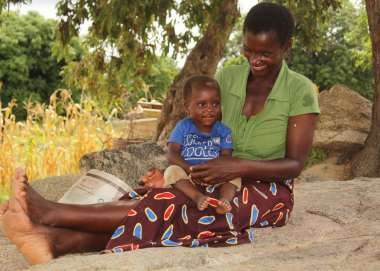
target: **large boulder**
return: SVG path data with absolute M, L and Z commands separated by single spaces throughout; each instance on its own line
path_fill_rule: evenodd
M 126 145 L 122 148 L 102 151 L 88 154 L 82 157 L 80 161 L 80 165 L 82 173 L 91 169 L 96 169 L 101 170 L 119 177 L 119 178 L 128 183 L 131 187 L 136 187 L 140 176 L 144 175 L 149 169 L 154 168 L 165 169 L 168 165 L 166 157 L 166 152 L 156 144 L 147 142 L 147 143 Z
M 57 259 L 49 263 L 32 267 L 30 270 L 40 271 L 69 270 L 165 270 L 276 270 L 280 269 L 285 271 L 322 270 L 343 270 L 348 271 L 367 270 L 380 270 L 380 196 L 380 179 L 360 178 L 342 182 L 334 181 L 303 183 L 297 183 L 295 187 L 295 208 L 288 225 L 280 228 L 256 229 L 255 234 L 255 244 L 224 248 L 163 248 L 143 249 L 116 255 L 111 254 L 103 255 L 97 253 L 69 255 Z M 28 267 L 22 257 L 10 243 L 0 235 L 0 270 L 19 270 Z
M 371 121 L 371 110 L 372 106 L 371 102 L 357 93 L 342 85 L 335 85 L 330 90 L 322 91 L 319 95 L 319 101 L 321 112 L 317 130 L 316 130 L 314 138 L 314 146 L 335 151 L 340 151 L 354 148 L 358 149 L 362 146 L 370 129 Z

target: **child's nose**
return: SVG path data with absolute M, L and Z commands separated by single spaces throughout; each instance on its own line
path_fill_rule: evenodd
M 212 104 L 207 104 L 204 108 L 205 111 L 210 112 L 208 111 L 213 111 L 214 108 L 213 108 Z

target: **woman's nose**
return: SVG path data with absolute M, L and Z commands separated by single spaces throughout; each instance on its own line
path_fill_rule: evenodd
M 250 62 L 254 64 L 258 63 L 256 62 L 261 62 L 263 57 L 261 54 L 250 53 L 252 54 L 249 57 Z

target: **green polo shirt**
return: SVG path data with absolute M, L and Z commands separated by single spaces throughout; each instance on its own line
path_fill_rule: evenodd
M 233 156 L 236 157 L 254 160 L 268 160 L 282 158 L 285 156 L 288 117 L 310 113 L 320 113 L 318 102 L 316 87 L 310 80 L 300 74 L 290 70 L 284 60 L 278 77 L 265 103 L 263 110 L 257 114 L 248 118 L 242 114 L 246 93 L 246 87 L 250 69 L 248 61 L 242 65 L 231 66 L 223 69 L 217 73 L 216 78 L 221 87 L 222 115 L 223 122 L 231 128 L 234 148 Z

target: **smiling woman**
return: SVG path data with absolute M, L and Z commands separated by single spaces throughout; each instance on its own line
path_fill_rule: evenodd
M 169 150 L 169 156 L 175 157 L 169 162 L 184 169 L 185 173 L 183 181 L 190 174 L 191 180 L 207 186 L 203 195 L 195 193 L 187 195 L 173 188 L 154 188 L 138 199 L 125 195 L 120 201 L 105 204 L 76 206 L 50 202 L 42 198 L 28 185 L 23 172 L 18 172 L 14 181 L 15 191 L 8 207 L 2 207 L 3 219 L 7 236 L 15 243 L 24 255 L 36 264 L 67 253 L 73 252 L 104 249 L 108 252 L 118 253 L 139 248 L 165 246 L 228 246 L 253 242 L 253 232 L 256 227 L 278 227 L 286 225 L 293 209 L 293 178 L 297 177 L 303 167 L 312 143 L 313 135 L 319 112 L 318 104 L 312 84 L 307 78 L 290 70 L 283 59 L 291 44 L 291 34 L 283 40 L 283 34 L 290 30 L 281 26 L 290 22 L 293 29 L 290 12 L 279 4 L 261 3 L 252 8 L 246 17 L 245 46 L 249 50 L 246 63 L 224 69 L 217 76 L 221 91 L 221 100 L 224 124 L 214 125 L 211 131 L 211 143 L 216 143 L 222 149 L 218 158 L 190 166 L 178 157 L 182 149 L 181 144 L 173 144 L 174 149 Z M 209 97 L 200 106 L 206 105 L 207 112 L 213 112 L 213 99 Z M 220 133 L 220 141 L 214 139 L 213 132 L 215 126 Z M 230 180 L 242 178 L 241 187 Z M 259 17 L 268 18 L 276 23 L 266 20 L 252 20 Z M 30 249 L 37 242 L 41 242 L 40 248 Z M 200 133 L 199 138 L 206 138 L 210 133 Z M 231 135 L 225 124 L 231 128 L 233 143 L 231 147 Z M 29 237 L 33 237 L 33 242 L 24 242 Z M 18 220 L 16 229 L 10 226 Z M 234 151 L 231 158 L 232 147 Z

